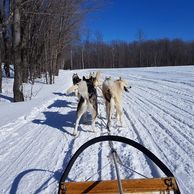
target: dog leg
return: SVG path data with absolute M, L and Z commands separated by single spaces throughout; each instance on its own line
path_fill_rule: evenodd
M 97 115 L 96 110 L 93 109 L 92 114 L 92 129 L 94 133 L 95 131 L 95 123 Z
M 87 113 L 84 113 L 83 116 L 83 122 L 85 125 L 88 121 Z
M 78 97 L 78 89 L 75 89 L 74 92 L 75 92 L 75 96 Z
M 110 103 L 107 101 L 105 101 L 106 115 L 107 121 L 109 117 L 110 107 Z
M 106 112 L 107 122 L 107 126 L 108 130 L 110 126 L 110 118 L 109 120 L 110 116 L 110 102 L 106 101 L 105 100 Z
M 77 135 L 77 131 L 80 119 L 81 119 L 82 115 L 86 112 L 87 108 L 87 104 L 85 99 L 84 102 L 79 106 L 78 107 L 77 113 L 77 117 L 74 130 L 73 135 L 76 136 Z
M 108 102 L 109 106 L 108 110 L 109 108 L 108 113 L 108 119 L 107 128 L 110 129 L 111 125 L 111 121 L 114 109 L 114 100 L 112 97 L 110 100 L 110 102 L 109 104 Z
M 117 121 L 119 121 L 122 128 L 123 125 L 122 120 L 122 116 L 123 112 L 122 111 L 122 107 L 118 104 L 116 104 L 116 109 Z

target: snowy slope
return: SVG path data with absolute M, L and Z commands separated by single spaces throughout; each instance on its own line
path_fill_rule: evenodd
M 82 144 L 91 139 L 98 136 L 107 134 L 104 103 L 100 90 L 98 93 L 99 115 L 96 124 L 96 134 L 90 131 L 90 125 L 82 120 L 79 129 L 79 134 L 76 139 L 72 134 L 75 121 L 77 101 L 76 97 L 72 95 L 65 95 L 65 91 L 71 84 L 71 77 L 74 72 L 78 72 L 79 75 L 85 75 L 94 70 L 77 70 L 79 71 L 61 71 L 55 85 L 47 85 L 40 82 L 33 88 L 34 95 L 31 100 L 19 103 L 10 103 L 12 96 L 11 97 L 12 79 L 4 79 L 3 92 L 0 97 L 0 193 L 57 193 L 58 183 L 64 169 L 70 159 L 75 152 Z M 124 117 L 124 126 L 121 128 L 116 125 L 116 120 L 110 134 L 123 136 L 134 140 L 140 143 L 150 150 L 166 164 L 173 173 L 177 179 L 179 186 L 183 194 L 192 194 L 194 189 L 194 66 L 187 67 L 174 67 L 127 69 L 101 69 L 102 77 L 109 76 L 116 78 L 121 76 L 127 80 L 129 85 L 132 86 L 129 93 L 125 93 L 123 97 Z M 83 153 L 73 168 L 68 180 L 86 180 L 91 176 L 90 180 L 103 179 L 113 179 L 116 177 L 111 158 L 108 143 L 105 142 L 94 145 Z M 137 178 L 141 177 L 136 171 L 148 177 L 158 177 L 164 175 L 145 156 L 135 149 L 119 143 L 115 143 L 114 145 L 123 163 L 129 169 L 120 166 L 121 178 Z M 104 169 L 97 174 L 95 174 L 100 168 Z M 27 96 L 28 90 L 26 85 L 26 94 Z

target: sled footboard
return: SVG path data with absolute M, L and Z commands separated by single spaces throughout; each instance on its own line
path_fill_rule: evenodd
M 161 178 L 143 179 L 136 179 L 122 180 L 122 185 L 124 194 L 159 194 L 180 193 L 177 186 L 176 181 L 174 177 L 169 177 L 165 178 Z M 97 181 L 91 182 L 93 181 L 83 182 L 72 182 L 62 183 L 61 186 L 60 190 L 60 194 L 87 194 L 85 193 L 94 194 L 119 194 L 118 189 L 117 180 L 111 180 L 107 181 Z

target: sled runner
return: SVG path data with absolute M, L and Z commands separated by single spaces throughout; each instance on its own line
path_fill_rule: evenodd
M 167 167 L 164 163 L 163 163 L 150 151 L 140 144 L 132 140 L 128 139 L 124 137 L 108 135 L 106 136 L 101 136 L 90 140 L 81 146 L 73 156 L 69 162 L 60 180 L 58 194 L 87 194 L 85 193 L 94 194 L 119 194 L 117 193 L 124 194 L 181 194 L 179 189 L 175 178 L 171 171 Z M 126 179 L 120 180 L 120 178 L 116 163 L 115 162 L 115 167 L 117 176 L 117 180 L 90 181 L 82 182 L 67 182 L 67 178 L 70 171 L 74 163 L 78 157 L 85 149 L 94 144 L 102 141 L 119 142 L 127 144 L 139 150 L 154 162 L 161 170 L 166 176 L 162 178 L 153 178 L 131 179 Z M 116 151 L 112 147 L 112 155 L 116 154 Z M 109 144 L 112 145 L 114 144 Z

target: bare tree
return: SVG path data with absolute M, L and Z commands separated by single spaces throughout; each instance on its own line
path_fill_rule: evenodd
M 14 0 L 13 7 L 13 37 L 14 57 L 14 83 L 13 88 L 14 98 L 14 102 L 24 101 L 23 89 L 22 80 L 22 75 L 21 58 L 21 46 L 20 48 L 21 40 L 21 36 L 20 15 L 21 17 L 20 8 L 22 0 Z
M 3 18 L 1 9 L 1 5 L 0 8 L 0 94 L 2 91 L 2 60 L 3 56 L 2 56 L 4 48 L 3 50 L 3 34 L 2 36 L 3 32 Z
M 179 39 L 169 40 L 168 39 L 152 40 L 145 41 L 141 35 L 140 38 L 140 43 L 136 41 L 130 42 L 121 41 L 115 40 L 110 43 L 104 42 L 100 35 L 96 40 L 97 41 L 92 40 L 85 43 L 85 56 L 87 56 L 85 62 L 85 67 L 89 68 L 104 67 L 114 68 L 121 67 L 142 67 L 157 66 L 190 65 L 194 65 L 194 41 L 188 42 Z M 74 48 L 75 52 L 73 53 L 74 63 L 74 68 L 79 68 L 79 64 L 82 64 L 81 49 L 80 45 L 76 45 L 78 46 Z
M 144 40 L 144 34 L 143 30 L 139 29 L 137 35 L 138 37 L 138 41 L 139 45 L 138 43 L 139 57 L 139 63 L 141 67 L 142 65 L 142 57 L 143 53 L 142 48 L 142 44 Z
M 8 49 L 8 45 L 10 50 L 10 43 L 9 45 L 8 42 L 8 30 L 9 19 L 6 15 L 6 3 L 9 3 L 9 1 L 6 1 L 4 0 L 0 2 L 0 91 L 2 91 L 2 65 L 4 64 L 5 75 L 8 77 L 10 77 L 9 65 L 8 61 L 10 61 L 10 59 L 8 55 L 9 51 Z

